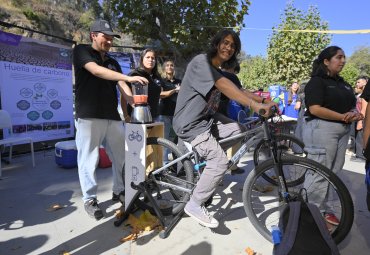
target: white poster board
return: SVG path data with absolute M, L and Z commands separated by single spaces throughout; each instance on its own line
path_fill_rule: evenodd
M 136 124 L 126 123 L 125 126 L 125 208 L 126 210 L 137 191 L 131 188 L 131 182 L 138 184 L 145 180 L 148 167 L 152 170 L 161 163 L 163 158 L 162 151 L 153 151 L 146 147 L 148 137 L 163 137 L 164 128 L 162 121 L 150 124 Z M 154 160 L 158 162 L 153 162 Z
M 71 47 L 48 43 L 4 32 L 0 30 L 0 78 L 1 108 L 9 112 L 12 120 L 14 135 L 20 137 L 25 136 L 33 138 L 34 142 L 74 137 L 73 104 L 72 65 L 72 51 Z M 6 137 L 7 133 L 3 135 Z

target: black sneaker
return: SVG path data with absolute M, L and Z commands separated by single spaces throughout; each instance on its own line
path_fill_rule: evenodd
M 94 198 L 89 200 L 84 203 L 85 210 L 91 218 L 92 217 L 96 219 L 97 220 L 101 220 L 99 219 L 103 218 L 103 212 L 99 207 L 97 200 Z
M 119 194 L 115 194 L 113 191 L 112 196 L 112 201 L 116 202 L 119 201 L 122 203 L 124 203 L 125 197 L 124 199 L 125 193 L 125 191 L 121 191 Z

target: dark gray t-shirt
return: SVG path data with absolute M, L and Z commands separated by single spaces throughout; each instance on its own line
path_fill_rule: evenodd
M 193 58 L 187 67 L 178 96 L 173 123 L 174 130 L 179 137 L 188 142 L 190 142 L 198 135 L 210 129 L 213 122 L 212 116 L 217 110 L 221 93 L 215 88 L 215 82 L 223 76 L 221 71 L 213 67 L 205 54 L 200 54 Z

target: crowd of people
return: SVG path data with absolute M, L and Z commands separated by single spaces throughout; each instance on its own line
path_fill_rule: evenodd
M 188 64 L 182 80 L 175 76 L 175 62 L 169 59 L 163 63 L 161 77 L 155 50 L 148 48 L 141 53 L 139 66 L 127 75 L 122 74 L 119 64 L 107 54 L 112 44 L 113 38 L 119 36 L 112 30 L 107 21 L 99 20 L 93 23 L 90 29 L 91 45 L 79 45 L 74 48 L 73 57 L 76 81 L 76 141 L 78 152 L 78 161 L 79 175 L 85 209 L 89 215 L 99 220 L 104 216 L 97 199 L 97 183 L 95 172 L 98 162 L 99 148 L 103 143 L 112 162 L 113 179 L 112 200 L 117 201 L 124 195 L 123 173 L 124 169 L 124 143 L 123 124 L 118 113 L 117 86 L 121 94 L 121 104 L 125 122 L 130 122 L 130 114 L 134 106 L 130 87 L 132 82 L 139 82 L 148 86 L 148 102 L 153 120 L 164 122 L 165 138 L 174 140 L 175 136 L 179 139 L 190 144 L 207 163 L 199 180 L 184 210 L 190 216 L 207 227 L 216 228 L 220 223 L 207 211 L 204 204 L 212 195 L 228 169 L 229 158 L 225 151 L 234 145 L 236 141 L 220 145 L 218 141 L 245 131 L 245 127 L 228 116 L 227 107 L 232 100 L 256 112 L 263 110 L 265 116 L 269 116 L 272 106 L 278 107 L 276 103 L 243 88 L 236 74 L 240 69 L 238 58 L 241 48 L 241 43 L 238 34 L 231 30 L 222 30 L 213 37 L 207 51 L 194 57 Z M 350 135 L 351 125 L 355 128 L 358 142 L 363 139 L 365 146 L 370 133 L 370 118 L 366 118 L 364 126 L 363 121 L 370 96 L 370 86 L 366 87 L 367 77 L 360 77 L 355 85 L 358 92 L 357 99 L 351 86 L 339 75 L 345 63 L 345 52 L 337 46 L 330 46 L 323 50 L 313 64 L 311 78 L 300 85 L 297 81 L 293 81 L 289 89 L 286 111 L 297 120 L 296 135 L 303 140 L 308 156 L 336 173 L 342 169 Z M 323 202 L 317 205 L 324 213 L 324 217 L 330 224 L 339 225 L 338 220 L 331 209 L 330 203 L 324 199 L 329 195 L 321 191 L 317 200 Z M 316 188 L 320 187 L 322 179 L 312 175 L 306 182 L 314 183 Z M 365 167 L 370 168 L 368 162 Z

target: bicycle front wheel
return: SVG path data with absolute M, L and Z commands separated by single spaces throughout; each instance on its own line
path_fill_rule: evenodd
M 289 154 L 293 154 L 299 156 L 305 155 L 304 154 L 304 145 L 303 141 L 302 141 L 293 135 L 289 134 L 279 133 L 281 134 L 276 134 L 275 137 L 277 143 L 278 153 Z M 269 146 L 269 142 L 262 139 L 256 146 L 253 156 L 254 163 L 255 165 L 256 166 L 262 162 L 272 158 L 271 154 L 271 150 Z
M 278 151 L 278 155 L 296 155 L 301 157 L 305 157 L 304 148 L 304 143 L 299 139 L 293 135 L 281 133 L 275 136 Z M 256 166 L 262 162 L 272 158 L 270 146 L 268 141 L 262 140 L 257 144 L 255 149 L 253 157 L 255 166 Z M 265 180 L 274 185 L 277 185 L 276 174 L 269 175 L 266 173 L 262 175 Z M 289 186 L 296 185 L 296 182 L 300 182 L 304 180 L 298 176 L 296 180 L 291 180 L 286 184 Z
M 352 227 L 354 215 L 353 203 L 348 190 L 342 181 L 333 173 L 325 167 L 310 159 L 291 156 L 284 156 L 281 160 L 281 166 L 287 183 L 295 183 L 295 186 L 288 186 L 286 195 L 292 200 L 303 200 L 318 206 L 320 211 L 334 213 L 339 220 L 339 225 L 335 227 L 331 233 L 334 240 L 337 243 L 341 242 L 346 236 Z M 282 197 L 281 186 L 272 185 L 265 179 L 264 175 L 270 176 L 275 173 L 273 160 L 268 160 L 257 166 L 248 176 L 244 184 L 243 191 L 243 202 L 246 213 L 253 225 L 262 236 L 271 242 L 271 225 L 278 225 L 281 211 L 286 203 Z M 293 182 L 303 176 L 304 180 L 300 182 Z
M 177 146 L 167 139 L 156 137 L 149 137 L 147 140 L 147 144 L 146 148 L 147 152 L 152 159 L 151 165 L 147 166 L 147 181 L 149 184 L 151 194 L 163 215 L 175 215 L 183 209 L 190 196 L 190 191 L 183 191 L 186 190 L 192 190 L 194 183 L 193 166 L 191 161 L 187 157 L 174 164 L 169 166 L 169 164 L 183 155 Z M 156 214 L 153 206 L 149 200 L 143 196 L 142 196 L 137 204 L 142 210 L 149 210 L 151 213 Z M 151 173 L 163 166 L 167 166 L 161 172 L 154 175 Z

